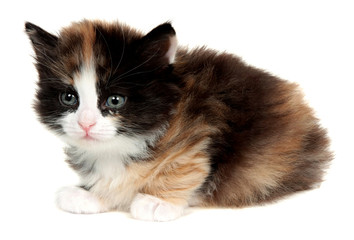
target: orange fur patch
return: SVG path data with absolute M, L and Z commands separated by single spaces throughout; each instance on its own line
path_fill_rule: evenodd
M 93 23 L 88 21 L 84 21 L 76 23 L 72 24 L 71 26 L 63 29 L 61 33 L 62 39 L 61 45 L 61 50 L 63 57 L 62 63 L 67 72 L 72 72 L 83 64 L 90 65 L 93 60 L 93 46 L 95 42 L 96 36 L 96 32 Z

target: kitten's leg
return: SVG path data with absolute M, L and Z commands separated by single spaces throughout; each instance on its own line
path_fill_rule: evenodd
M 158 221 L 168 221 L 173 220 L 183 215 L 184 209 L 189 206 L 189 202 L 197 197 L 196 191 L 201 187 L 209 173 L 209 159 L 201 152 L 191 154 L 188 152 L 185 154 L 178 154 L 175 158 L 172 152 L 169 157 L 165 162 L 165 164 L 160 164 L 156 166 L 152 164 L 152 172 L 148 172 L 147 175 L 151 176 L 146 184 L 140 191 L 145 194 L 138 193 L 132 203 L 130 210 L 133 217 L 141 220 Z M 140 167 L 144 169 L 149 168 L 139 163 L 132 168 L 136 170 Z M 157 164 L 161 162 L 158 158 Z
M 151 195 L 145 194 L 137 194 L 131 205 L 131 209 L 130 210 L 133 217 L 137 219 L 149 221 L 170 221 L 175 219 L 181 216 L 186 206 L 181 205 L 177 205 L 166 201 Z
M 98 198 L 88 191 L 76 186 L 72 186 L 70 187 L 64 187 L 60 189 L 57 193 L 56 203 L 59 208 L 65 211 L 73 213 L 85 213 L 85 214 L 105 212 L 106 210 Z

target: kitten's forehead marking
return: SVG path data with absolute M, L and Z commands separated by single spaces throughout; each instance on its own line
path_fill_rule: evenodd
M 83 31 L 83 36 L 84 36 L 82 49 L 83 49 L 84 60 L 88 62 L 90 62 L 93 56 L 93 47 L 96 37 L 96 33 L 92 24 L 90 23 L 88 23 L 82 31 Z
M 95 69 L 94 61 L 90 60 L 92 61 L 85 63 L 81 66 L 80 72 L 74 75 L 74 86 L 79 96 L 80 102 L 79 111 L 85 109 L 89 109 L 93 111 L 98 111 L 97 106 L 98 97 L 97 92 L 96 85 L 97 81 L 97 77 Z
M 74 53 L 80 56 L 82 56 L 81 62 L 90 62 L 93 56 L 93 46 L 95 42 L 96 38 L 96 34 L 95 27 L 92 22 L 86 21 L 81 21 L 83 22 L 76 23 L 69 27 L 63 30 L 62 35 L 69 39 L 73 37 L 74 36 L 78 36 L 80 37 L 82 41 L 80 43 L 80 52 L 79 52 Z
M 69 73 L 68 77 L 62 80 L 66 83 L 75 86 L 75 81 L 76 75 L 80 75 L 82 67 L 86 65 L 90 65 L 94 57 L 94 50 L 93 50 L 96 40 L 96 31 L 95 26 L 92 22 L 86 21 L 81 22 L 72 24 L 72 25 L 63 29 L 60 33 L 60 47 L 61 59 L 60 63 L 62 63 L 65 72 Z

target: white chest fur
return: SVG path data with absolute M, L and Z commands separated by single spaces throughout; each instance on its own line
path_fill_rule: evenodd
M 137 194 L 138 188 L 135 183 L 137 176 L 130 171 L 127 171 L 127 167 L 132 161 L 130 157 L 131 156 L 142 158 L 147 158 L 149 155 L 146 141 L 143 137 L 137 138 L 120 136 L 106 144 L 101 143 L 90 148 L 77 148 L 75 147 L 67 149 L 67 153 L 69 157 L 68 161 L 79 174 L 81 178 L 81 185 L 89 188 L 91 192 L 104 202 L 107 207 L 113 209 L 127 209 L 135 195 Z
M 90 191 L 91 192 L 102 200 L 107 207 L 113 209 L 126 209 L 129 207 L 132 200 L 139 190 L 133 185 L 134 181 L 133 177 L 127 170 L 127 165 L 126 161 L 119 156 L 115 156 L 103 155 L 99 159 L 95 160 L 95 163 L 91 173 L 88 174 L 82 178 L 82 183 L 88 186 L 91 186 Z

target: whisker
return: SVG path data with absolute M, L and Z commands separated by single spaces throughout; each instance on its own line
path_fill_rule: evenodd
M 150 61 L 156 56 L 159 50 L 159 48 L 152 56 L 142 63 L 135 67 L 120 75 L 116 78 L 111 81 L 115 81 L 120 78 L 137 69 Z
M 57 68 L 54 64 L 55 68 L 54 67 L 44 63 L 41 61 L 37 61 L 36 64 L 41 65 L 44 67 L 48 68 L 49 69 L 55 73 L 61 76 L 65 76 L 64 75 L 59 69 L 60 68 Z
M 47 54 L 43 49 L 39 48 L 36 46 L 33 47 L 41 54 L 40 56 L 42 57 L 37 57 L 36 60 L 36 64 L 41 65 L 49 69 L 60 76 L 65 77 L 65 75 L 61 70 L 58 65 L 58 62 L 53 59 L 49 56 Z M 62 61 L 59 61 L 60 65 L 64 65 Z M 46 62 L 51 63 L 51 65 L 43 63 Z
M 104 41 L 110 57 L 110 63 L 111 67 L 109 77 L 108 79 L 110 79 L 112 75 L 113 63 L 111 52 L 107 42 L 104 36 L 99 29 L 95 26 L 95 29 L 99 32 L 102 37 Z
M 125 51 L 125 44 L 126 44 L 124 31 L 123 26 L 120 25 L 121 33 L 122 31 L 123 44 L 122 53 L 119 61 L 116 67 L 113 72 L 117 72 L 116 71 L 119 67 L 122 61 Z
M 152 72 L 158 69 L 159 67 L 156 68 L 152 70 L 146 71 L 144 71 L 138 72 L 127 75 L 120 78 L 117 78 L 111 81 L 119 81 L 115 84 L 121 84 L 119 85 L 128 84 L 131 82 L 121 82 L 121 80 L 132 76 L 148 73 Z M 145 86 L 148 85 L 144 83 L 138 84 L 140 83 L 134 83 L 135 86 Z M 115 86 L 114 82 L 112 85 L 111 83 L 111 86 Z
M 122 77 L 117 79 L 118 81 L 123 79 L 129 77 L 136 75 L 142 74 L 149 73 L 153 72 L 160 68 L 161 67 L 157 67 L 157 68 L 147 71 L 136 72 Z
M 44 78 L 40 80 L 43 81 L 48 81 L 46 80 L 53 82 L 51 83 L 61 84 L 65 84 L 65 83 L 62 79 L 58 78 Z

